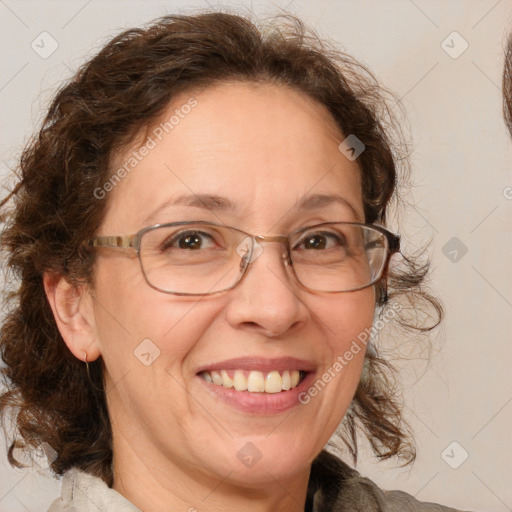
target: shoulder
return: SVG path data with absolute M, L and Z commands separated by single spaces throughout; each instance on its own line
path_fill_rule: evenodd
M 112 510 L 116 510 L 116 512 L 142 512 L 115 490 L 108 487 L 106 483 L 100 478 L 82 471 L 76 468 L 72 468 L 65 473 L 62 480 L 61 496 L 53 502 L 47 512 L 94 512 Z
M 437 504 L 421 502 L 412 496 L 402 491 L 387 491 L 379 488 L 373 481 L 364 477 L 333 454 L 323 450 L 313 462 L 308 489 L 308 502 L 305 511 L 316 512 L 444 512 L 464 512 Z
M 422 512 L 470 512 L 468 511 L 463 511 L 456 509 L 429 502 L 420 502 L 410 495 L 402 491 L 394 490 L 396 491 L 383 491 L 384 494 L 388 502 L 389 511 L 413 512 L 417 511 Z
M 402 491 L 388 491 L 380 489 L 373 481 L 364 477 L 337 457 L 324 450 L 317 456 L 313 462 L 308 488 L 306 507 L 306 512 L 463 512 L 456 509 L 433 503 L 425 503 Z M 115 510 L 119 512 L 142 512 L 116 491 L 108 487 L 102 479 L 74 468 L 67 471 L 63 476 L 61 497 L 53 502 L 47 512 L 89 512 L 101 510 Z

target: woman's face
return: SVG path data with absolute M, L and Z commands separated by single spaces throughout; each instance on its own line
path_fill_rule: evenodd
M 99 250 L 94 283 L 94 314 L 97 344 L 105 363 L 107 398 L 114 434 L 114 462 L 139 459 L 145 467 L 215 478 L 228 478 L 245 486 L 260 486 L 271 479 L 283 480 L 305 472 L 338 426 L 352 399 L 362 371 L 364 349 L 339 371 L 333 371 L 333 364 L 347 351 L 360 332 L 372 325 L 375 300 L 373 288 L 347 293 L 315 293 L 299 288 L 281 258 L 283 244 L 262 242 L 263 252 L 252 262 L 243 280 L 236 288 L 212 296 L 188 297 L 163 293 L 147 285 L 137 258 L 128 250 Z M 176 98 L 162 119 L 166 122 L 177 109 L 177 117 L 158 138 L 150 132 L 155 144 L 102 201 L 108 201 L 107 213 L 98 235 L 127 235 L 153 224 L 197 220 L 226 224 L 253 234 L 271 235 L 286 234 L 301 227 L 328 221 L 364 221 L 358 163 L 348 160 L 337 148 L 342 139 L 328 113 L 314 101 L 284 86 L 232 83 L 211 88 L 194 96 L 198 104 L 182 110 L 190 96 Z M 205 380 L 198 372 L 212 367 L 229 370 L 265 370 L 310 369 L 306 382 L 293 390 L 269 393 L 228 390 Z M 297 401 L 297 393 L 305 390 L 330 369 L 333 376 L 306 405 Z M 341 195 L 341 201 L 311 200 L 308 208 L 297 208 L 299 202 L 312 195 Z M 112 169 L 120 169 L 133 155 L 136 146 L 118 155 Z M 221 208 L 221 201 L 197 201 L 202 195 L 218 196 L 233 206 Z M 183 196 L 190 198 L 173 206 L 173 199 Z M 296 358 L 303 362 L 287 361 L 281 358 Z

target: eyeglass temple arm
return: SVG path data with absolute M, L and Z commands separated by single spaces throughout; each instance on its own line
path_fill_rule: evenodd
M 400 251 L 400 235 L 397 235 L 380 226 L 370 225 L 372 224 L 367 224 L 367 226 L 377 230 L 387 238 L 388 242 L 389 249 L 389 253 L 392 254 Z
M 92 247 L 131 248 L 138 249 L 139 247 L 140 237 L 137 235 L 113 236 L 102 236 L 96 237 L 88 241 L 87 246 Z
M 400 251 L 400 236 L 396 235 L 392 233 L 388 233 L 388 237 L 389 249 L 390 253 L 392 254 Z

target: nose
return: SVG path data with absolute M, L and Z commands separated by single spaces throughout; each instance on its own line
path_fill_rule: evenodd
M 303 301 L 305 291 L 299 288 L 290 271 L 286 269 L 287 260 L 285 247 L 280 243 L 262 243 L 259 256 L 250 263 L 241 283 L 230 292 L 231 299 L 227 307 L 227 320 L 235 328 L 242 328 L 257 331 L 267 337 L 277 337 L 291 330 L 298 329 L 305 324 L 309 316 L 308 309 Z

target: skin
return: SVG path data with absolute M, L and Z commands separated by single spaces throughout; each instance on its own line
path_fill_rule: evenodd
M 303 511 L 311 462 L 320 452 L 341 421 L 353 397 L 361 374 L 364 355 L 363 349 L 308 405 L 299 405 L 281 414 L 246 414 L 211 396 L 195 374 L 198 366 L 248 355 L 270 357 L 293 356 L 314 362 L 319 377 L 346 351 L 360 332 L 372 325 L 375 302 L 374 288 L 347 293 L 326 294 L 310 292 L 299 287 L 282 263 L 280 244 L 267 244 L 240 284 L 228 292 L 197 298 L 161 293 L 146 284 L 137 258 L 128 251 L 104 249 L 98 255 L 93 289 L 74 288 L 58 276 L 45 275 L 45 285 L 59 328 L 70 350 L 81 360 L 103 357 L 108 406 L 112 422 L 114 445 L 114 488 L 141 509 L 154 511 L 189 510 Z M 337 148 L 344 137 L 338 132 L 329 113 L 315 101 L 285 86 L 227 83 L 195 94 L 198 104 L 107 196 L 108 208 L 98 235 L 129 235 L 151 224 L 187 220 L 222 222 L 254 234 L 286 234 L 295 229 L 318 222 L 364 220 L 358 164 L 347 159 Z M 185 193 L 222 195 L 237 207 L 232 211 L 211 211 L 185 206 L 169 206 L 152 215 L 170 197 Z M 311 211 L 297 211 L 293 207 L 305 194 L 341 194 L 352 208 L 337 202 Z M 147 367 L 134 356 L 134 349 L 147 337 L 161 350 L 158 358 Z M 261 452 L 261 459 L 250 468 L 241 463 L 236 453 L 249 441 Z M 164 119 L 187 101 L 190 93 L 173 100 Z M 133 147 L 118 155 L 112 169 L 122 166 Z

